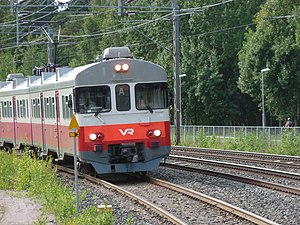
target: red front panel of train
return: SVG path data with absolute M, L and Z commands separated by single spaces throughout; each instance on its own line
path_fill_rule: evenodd
M 160 145 L 158 146 L 170 146 L 170 123 L 166 121 L 167 122 L 156 122 L 150 123 L 146 125 L 140 124 L 124 124 L 116 125 L 94 126 L 80 127 L 79 130 L 78 147 L 79 151 L 91 151 L 95 150 L 95 145 L 102 145 L 104 150 L 108 150 L 108 145 L 112 144 L 137 143 L 144 143 L 145 148 L 151 147 L 154 141 Z M 154 130 L 160 130 L 161 132 L 160 136 L 156 137 L 152 135 Z M 90 134 L 96 134 L 97 139 L 93 141 L 90 140 Z

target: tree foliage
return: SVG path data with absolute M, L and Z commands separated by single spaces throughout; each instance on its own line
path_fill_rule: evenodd
M 299 15 L 300 3 L 289 0 L 268 0 L 257 15 L 255 21 L 256 25 L 256 29 L 249 29 L 245 36 L 245 41 L 242 48 L 239 53 L 239 60 L 240 76 L 238 84 L 241 90 L 249 95 L 259 103 L 262 98 L 261 94 L 262 82 L 264 78 L 264 90 L 265 104 L 268 112 L 271 116 L 280 121 L 288 117 L 297 118 L 299 125 L 299 93 L 299 86 L 300 66 L 297 62 L 300 56 L 299 33 L 299 18 L 296 16 Z M 270 68 L 270 72 L 260 72 L 266 67 Z
M 245 27 L 251 23 L 253 16 L 256 12 L 262 1 L 236 1 L 222 5 L 217 7 L 212 5 L 212 1 L 202 0 L 201 5 L 206 6 L 199 12 L 190 15 L 187 22 L 184 27 L 184 35 L 182 43 L 182 54 L 183 58 L 182 69 L 185 73 L 189 74 L 190 78 L 186 83 L 188 92 L 187 96 L 185 115 L 187 119 L 191 119 L 191 123 L 222 125 L 245 124 L 256 124 L 256 106 L 249 97 L 241 93 L 236 84 L 239 75 L 237 65 L 237 53 L 241 47 Z M 193 8 L 197 5 L 199 5 L 199 1 L 188 1 L 183 8 Z M 248 110 L 241 111 L 241 107 L 248 105 Z M 197 110 L 193 109 L 196 105 Z
M 181 78 L 183 124 L 219 125 L 259 125 L 261 121 L 261 69 L 268 67 L 272 70 L 264 74 L 266 111 L 269 125 L 276 125 L 287 116 L 299 119 L 299 82 L 300 70 L 297 61 L 299 57 L 300 35 L 299 3 L 289 0 L 261 0 L 257 1 L 245 0 L 224 1 L 210 0 L 177 0 L 179 8 L 181 53 L 180 58 L 180 72 L 188 75 Z M 164 0 L 145 0 L 133 1 L 122 9 L 122 16 L 118 16 L 117 1 L 103 0 L 82 0 L 71 3 L 79 5 L 83 4 L 90 5 L 89 14 L 83 13 L 87 8 L 79 8 L 76 14 L 68 13 L 56 13 L 46 18 L 54 22 L 48 25 L 54 29 L 53 40 L 58 41 L 57 50 L 57 64 L 72 67 L 83 65 L 94 61 L 102 52 L 106 48 L 112 46 L 128 46 L 136 57 L 140 57 L 161 65 L 167 70 L 170 89 L 172 93 L 174 83 L 173 42 L 173 20 L 172 1 Z M 32 70 L 35 66 L 39 67 L 48 63 L 47 44 L 36 44 L 17 48 L 7 44 L 13 37 L 8 34 L 0 34 L 1 38 L 0 46 L 2 50 L 0 54 L 0 75 L 3 80 L 8 73 L 22 72 L 26 75 L 30 75 Z M 35 43 L 39 40 L 47 41 L 44 34 L 37 34 L 33 33 L 21 39 L 21 42 Z M 14 20 L 14 16 L 7 10 L 0 9 L 0 17 L 1 23 Z M 135 15 L 129 16 L 129 11 L 136 11 Z M 171 109 L 173 115 L 173 105 Z

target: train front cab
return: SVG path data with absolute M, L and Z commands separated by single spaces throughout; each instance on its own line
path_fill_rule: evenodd
M 80 135 L 78 139 L 79 158 L 84 162 L 92 165 L 97 173 L 147 172 L 158 169 L 161 159 L 167 157 L 170 152 L 170 130 L 167 87 L 167 82 L 163 82 L 118 84 L 104 85 L 100 86 L 75 88 L 75 109 L 76 117 L 80 126 L 79 131 Z M 84 96 L 96 96 L 96 93 L 102 93 L 100 98 L 92 102 L 99 102 L 91 108 L 87 105 L 83 106 L 86 101 L 92 99 Z

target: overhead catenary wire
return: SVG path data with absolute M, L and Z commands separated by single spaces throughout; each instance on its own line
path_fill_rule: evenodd
M 89 35 L 84 35 L 76 36 L 68 35 L 73 38 L 85 37 L 100 36 L 104 35 L 111 34 L 124 31 L 129 29 L 133 29 L 133 28 L 142 26 L 146 25 L 153 22 L 157 20 L 157 19 L 150 21 L 143 23 L 145 24 L 140 24 L 136 25 L 132 28 L 126 28 L 125 28 L 121 30 L 108 32 L 104 33 Z M 45 16 L 39 17 L 33 20 L 32 22 L 34 22 L 38 21 L 38 20 L 50 15 L 56 11 L 54 9 L 54 11 L 47 14 Z M 42 9 L 41 9 L 37 12 L 41 12 L 44 9 L 50 6 L 48 5 Z M 21 19 L 25 19 L 31 16 L 33 14 L 26 16 Z M 62 35 L 62 37 L 67 37 L 67 35 Z M 193 10 L 196 9 L 198 8 L 193 8 Z M 163 15 L 162 19 L 164 17 Z M 95 6 L 90 6 L 93 7 Z M 220 4 L 219 2 L 218 4 Z M 217 5 L 216 3 L 215 5 Z M 170 8 L 169 6 L 168 8 Z M 171 16 L 171 13 L 170 14 Z
M 135 29 L 149 24 L 154 22 L 154 20 L 151 20 L 144 23 L 133 26 L 125 28 L 112 31 L 98 33 L 79 35 L 68 35 L 61 33 L 61 35 L 60 35 L 62 39 L 67 41 L 71 39 L 83 38 L 87 37 L 92 38 L 106 35 L 110 35 L 130 30 L 131 29 Z M 198 12 L 197 10 L 201 11 L 200 10 L 200 9 L 213 7 L 233 1 L 234 0 L 227 0 L 229 1 L 224 1 L 205 6 L 183 9 L 180 10 L 180 13 L 178 13 L 178 16 L 183 16 L 189 14 L 193 14 L 193 12 Z M 210 31 L 205 32 L 197 34 L 185 35 L 188 36 L 196 36 L 207 35 L 220 32 L 225 32 L 229 30 L 237 29 L 248 26 L 254 26 L 255 24 L 251 23 L 253 24 L 248 24 L 242 25 L 226 28 Z M 273 19 L 288 18 L 290 18 L 295 15 L 289 16 L 283 16 L 273 17 Z M 9 39 L 2 39 L 1 42 L 6 42 L 14 39 L 7 38 Z M 32 34 L 38 30 L 34 30 L 28 34 Z M 72 12 L 70 16 L 68 17 L 76 16 L 80 16 L 78 15 L 72 15 Z M 5 45 L 4 47 L 2 44 L 1 49 L 5 49 Z M 156 18 L 155 21 L 158 21 L 159 18 Z M 155 44 L 159 45 L 159 41 Z M 33 40 L 32 44 L 36 43 Z M 171 14 L 171 13 L 167 15 L 164 16 L 172 15 Z M 188 12 L 189 9 L 192 12 Z M 72 41 L 72 44 L 76 42 Z M 76 43 L 78 43 L 81 41 L 77 41 Z M 29 26 L 32 27 L 33 29 L 33 26 Z M 53 35 L 57 36 L 56 34 Z M 115 26 L 116 27 L 119 25 Z
M 171 13 L 168 14 L 155 19 L 153 19 L 149 21 L 145 22 L 141 24 L 136 25 L 126 28 L 125 28 L 118 30 L 106 32 L 94 34 L 75 35 L 65 35 L 61 34 L 61 37 L 81 38 L 86 37 L 90 37 L 103 36 L 105 35 L 117 33 L 132 29 L 144 26 L 154 22 L 156 22 L 164 18 L 168 17 L 173 14 Z
M 210 34 L 224 32 L 232 30 L 237 29 L 243 28 L 249 26 L 253 26 L 256 24 L 252 23 L 250 24 L 245 24 L 237 26 L 220 29 L 196 34 L 185 35 L 185 37 L 200 36 L 208 35 Z M 136 31 L 137 26 L 132 26 L 125 29 L 121 29 L 111 32 L 113 31 L 108 32 L 104 32 L 100 34 L 99 34 L 99 33 L 87 35 L 80 36 L 76 36 L 76 38 L 83 38 L 88 36 L 89 37 L 93 39 L 98 38 L 99 36 L 99 35 L 103 36 L 107 35 L 111 35 L 117 32 L 121 32 L 125 30 L 131 29 L 135 29 Z M 65 37 L 67 38 L 63 40 L 65 41 L 68 41 L 73 38 L 74 38 L 74 36 L 60 35 L 61 37 Z M 109 29 L 120 26 L 122 24 L 117 24 L 107 29 Z M 155 44 L 159 46 L 160 44 L 157 42 L 153 40 L 152 40 Z M 34 44 L 35 42 L 33 41 L 30 43 Z M 77 42 L 75 43 L 80 43 L 81 41 Z M 149 36 L 148 39 L 151 39 Z M 87 41 L 85 40 L 84 40 L 82 41 Z M 27 43 L 26 46 L 28 46 Z M 8 48 L 13 48 L 11 47 L 10 47 Z

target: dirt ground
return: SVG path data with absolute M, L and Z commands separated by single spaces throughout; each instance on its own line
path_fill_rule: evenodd
M 42 221 L 46 221 L 46 225 L 55 225 L 56 223 L 51 215 L 47 217 L 43 216 L 41 204 L 29 199 L 24 192 L 18 192 L 6 191 L 0 190 L 0 225 L 27 225 L 38 224 Z

